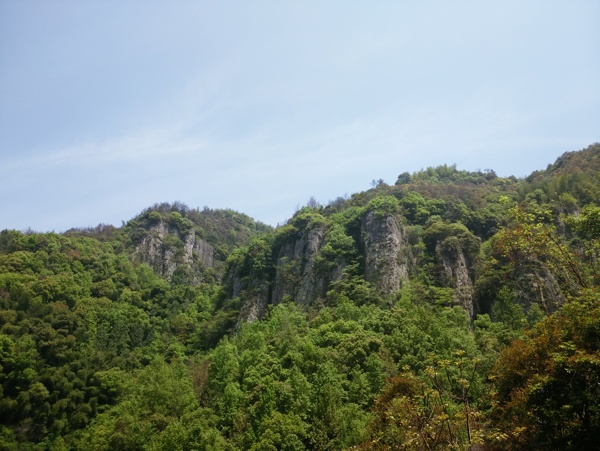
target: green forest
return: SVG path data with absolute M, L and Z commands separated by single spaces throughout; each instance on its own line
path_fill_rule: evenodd
M 119 227 L 103 224 L 90 228 L 74 228 L 62 233 L 7 230 L 0 231 L 0 450 L 597 450 L 600 426 L 600 143 L 565 155 L 525 178 L 500 177 L 492 170 L 470 172 L 446 165 L 400 174 L 393 185 L 374 180 L 371 189 L 321 204 L 312 198 L 283 225 L 272 227 L 229 209 L 193 209 L 178 201 L 153 205 Z

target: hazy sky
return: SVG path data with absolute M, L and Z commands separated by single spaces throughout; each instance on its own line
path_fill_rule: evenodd
M 581 149 L 600 140 L 600 2 L 596 0 L 534 1 L 188 1 L 27 1 L 0 0 L 0 228 L 62 231 L 74 226 L 119 225 L 155 202 L 180 200 L 190 207 L 232 208 L 272 225 L 290 218 L 295 208 L 313 196 L 321 202 L 370 188 L 371 180 L 381 178 L 393 185 L 399 173 L 447 163 L 469 170 L 493 168 L 499 175 L 523 176 L 552 162 L 565 151 Z

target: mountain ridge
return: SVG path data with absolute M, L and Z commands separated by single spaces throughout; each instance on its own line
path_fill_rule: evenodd
M 445 165 L 399 176 L 396 184 L 375 183 L 372 189 L 322 205 L 312 199 L 284 224 L 274 229 L 234 210 L 191 209 L 181 202 L 154 204 L 119 227 L 104 225 L 57 234 L 2 230 L 0 239 L 0 449 L 351 449 L 473 448 L 498 449 L 592 449 L 600 429 L 597 386 L 600 343 L 600 267 L 600 179 L 596 165 L 600 158 L 600 144 L 578 152 L 565 154 L 554 163 L 524 179 L 498 177 L 493 171 L 469 172 Z

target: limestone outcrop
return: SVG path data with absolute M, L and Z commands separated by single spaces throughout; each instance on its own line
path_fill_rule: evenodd
M 332 284 L 340 280 L 348 263 L 343 256 L 332 257 L 324 252 L 328 239 L 327 231 L 320 226 L 299 231 L 287 238 L 273 251 L 274 259 L 272 273 L 266 277 L 240 277 L 238 268 L 230 268 L 227 284 L 231 298 L 243 297 L 240 312 L 240 321 L 251 321 L 261 317 L 269 304 L 275 305 L 286 302 L 293 302 L 305 310 L 316 303 L 327 303 L 327 291 L 332 289 Z M 365 279 L 382 295 L 394 294 L 409 277 L 409 271 L 414 262 L 410 246 L 397 219 L 390 215 L 378 215 L 371 212 L 366 214 L 361 223 L 361 242 L 353 243 L 357 255 L 363 253 Z
M 183 234 L 175 227 L 170 226 L 162 220 L 149 229 L 147 233 L 135 247 L 134 254 L 134 259 L 148 264 L 156 273 L 170 281 L 177 270 L 185 272 L 192 283 L 198 283 L 201 279 L 199 272 L 203 269 L 212 268 L 214 264 L 214 247 L 196 235 L 193 228 Z
M 365 265 L 365 279 L 374 285 L 381 294 L 389 294 L 398 291 L 401 287 L 403 282 L 407 281 L 409 277 L 409 269 L 411 265 L 412 255 L 403 230 L 398 224 L 395 218 L 391 215 L 379 216 L 370 211 L 363 220 L 362 225 Z

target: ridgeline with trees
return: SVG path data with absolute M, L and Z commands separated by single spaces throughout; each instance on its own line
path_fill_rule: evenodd
M 401 450 L 499 450 L 596 449 L 600 430 L 600 143 L 582 150 L 563 154 L 555 163 L 523 179 L 498 177 L 493 170 L 470 172 L 445 165 L 400 175 L 393 186 L 374 180 L 372 189 L 320 205 L 313 198 L 284 225 L 273 228 L 232 210 L 191 209 L 181 202 L 154 204 L 120 227 L 104 225 L 59 233 L 0 231 L 0 450 Z

